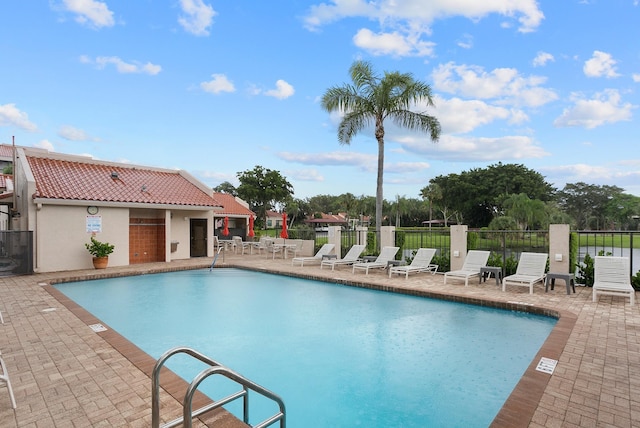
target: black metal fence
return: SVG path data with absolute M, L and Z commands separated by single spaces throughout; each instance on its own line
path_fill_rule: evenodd
M 640 231 L 576 231 L 578 238 L 578 261 L 582 262 L 587 254 L 591 257 L 601 255 L 605 255 L 629 257 L 630 265 L 630 275 L 633 276 L 640 270 Z
M 0 231 L 0 276 L 16 275 L 21 274 L 32 274 L 34 265 L 33 260 L 33 232 L 27 231 Z

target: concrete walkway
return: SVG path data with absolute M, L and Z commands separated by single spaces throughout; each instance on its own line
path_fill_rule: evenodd
M 316 266 L 293 267 L 289 260 L 273 260 L 257 255 L 227 255 L 216 262 L 216 267 L 234 266 L 335 281 L 369 287 L 489 305 L 511 309 L 523 309 L 560 316 L 560 321 L 494 422 L 493 426 L 552 427 L 640 427 L 640 307 L 620 298 L 601 297 L 598 303 L 591 302 L 591 288 L 576 287 L 577 293 L 567 296 L 563 282 L 547 293 L 538 284 L 532 296 L 522 287 L 508 288 L 504 294 L 492 279 L 480 285 L 472 279 L 468 287 L 454 280 L 445 286 L 442 275 L 416 274 L 406 280 L 402 275 L 389 279 L 385 272 L 351 274 L 351 269 L 322 270 Z M 6 387 L 0 384 L 0 427 L 149 427 L 151 423 L 151 383 L 149 374 L 155 361 L 110 329 L 104 332 L 95 333 L 88 325 L 100 322 L 48 285 L 59 281 L 79 280 L 191 268 L 207 268 L 211 258 L 115 268 L 0 278 L 0 306 L 5 322 L 0 328 L 0 350 L 8 367 L 18 407 L 12 410 Z M 176 398 L 184 394 L 185 383 L 168 373 L 161 378 L 169 383 L 161 395 L 163 422 L 181 415 L 181 406 Z M 193 426 L 244 426 L 223 413 L 218 413 Z M 541 356 L 556 359 L 558 363 L 553 375 L 534 370 Z

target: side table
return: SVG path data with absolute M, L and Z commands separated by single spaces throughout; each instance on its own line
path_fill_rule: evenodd
M 488 266 L 484 266 L 480 268 L 479 283 L 485 281 L 492 273 L 496 281 L 496 285 L 500 286 L 502 279 L 502 268 L 500 267 Z
M 387 268 L 389 268 L 393 266 L 401 266 L 406 265 L 406 261 L 402 260 L 388 260 L 387 263 Z
M 562 279 L 565 281 L 567 294 L 568 296 L 570 293 L 571 288 L 575 294 L 575 279 L 573 274 L 565 273 L 557 273 L 547 272 L 545 280 L 545 292 L 549 291 L 548 290 L 549 282 L 551 282 L 551 290 L 554 290 L 555 282 L 556 279 Z

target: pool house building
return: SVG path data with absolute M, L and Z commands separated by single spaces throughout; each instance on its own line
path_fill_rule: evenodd
M 114 251 L 109 257 L 109 266 L 119 266 L 213 256 L 214 212 L 223 210 L 222 204 L 214 197 L 211 189 L 185 171 L 165 169 L 111 162 L 98 161 L 88 157 L 53 153 L 35 148 L 15 147 L 14 192 L 3 200 L 11 209 L 11 231 L 31 231 L 33 246 L 33 272 L 48 272 L 84 269 L 92 267 L 92 257 L 84 246 L 92 238 L 115 245 Z

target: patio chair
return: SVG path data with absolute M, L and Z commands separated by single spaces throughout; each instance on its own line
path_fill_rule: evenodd
M 265 254 L 266 253 L 267 259 L 270 252 L 272 255 L 272 259 L 275 259 L 276 252 L 284 255 L 284 246 L 285 242 L 284 238 L 275 238 L 275 239 L 267 241 Z
M 0 376 L 0 382 L 4 382 L 7 387 L 13 409 L 16 409 L 17 406 L 16 403 L 8 373 L 4 359 L 3 361 L 0 351 L 0 368 L 2 369 L 2 373 Z
M 256 242 L 252 242 L 253 248 L 252 246 L 251 250 L 256 249 L 259 255 L 263 252 L 266 253 L 266 250 L 269 242 L 273 240 L 273 238 L 263 236 Z
M 302 250 L 304 242 L 302 239 L 287 239 L 286 242 L 285 251 L 285 255 L 288 256 L 290 255 L 288 254 L 292 254 L 294 258 L 298 256 L 298 255 Z
M 465 280 L 465 286 L 468 286 L 468 282 L 469 278 L 477 276 L 479 277 L 480 273 L 480 268 L 486 264 L 490 255 L 490 251 L 478 250 L 470 250 L 467 254 L 461 269 L 447 272 L 444 275 L 444 283 L 446 286 L 447 279 L 451 277 L 463 279 Z
M 506 291 L 506 286 L 509 285 L 529 287 L 529 294 L 533 294 L 533 285 L 539 282 L 544 284 L 546 266 L 548 257 L 548 253 L 542 253 L 522 252 L 520 257 L 515 274 L 507 276 L 502 280 L 502 292 Z
M 409 273 L 428 272 L 435 274 L 439 266 L 435 264 L 430 263 L 436 252 L 436 249 L 428 248 L 420 248 L 416 253 L 411 263 L 405 266 L 393 266 L 389 268 L 389 278 L 393 274 L 405 274 L 405 279 L 408 279 Z
M 631 284 L 630 278 L 629 257 L 594 256 L 594 281 L 592 294 L 594 303 L 598 301 L 598 295 L 605 295 L 629 297 L 631 306 L 635 300 L 635 291 Z
M 318 263 L 319 265 L 322 261 L 324 256 L 331 254 L 335 248 L 335 244 L 324 244 L 316 253 L 314 256 L 306 257 L 294 257 L 292 260 L 292 265 L 299 263 L 302 268 L 305 262 L 308 264 L 313 264 Z
M 362 270 L 368 275 L 370 269 L 384 269 L 388 267 L 388 263 L 390 260 L 394 260 L 395 256 L 399 249 L 399 247 L 386 246 L 382 248 L 380 253 L 376 260 L 372 262 L 361 262 L 353 264 L 352 268 L 352 272 L 355 273 L 357 269 Z
M 347 253 L 342 259 L 326 259 L 321 261 L 321 269 L 325 266 L 331 266 L 331 269 L 334 270 L 336 266 L 347 265 L 352 265 L 362 260 L 360 257 L 365 248 L 365 245 L 353 245 Z

